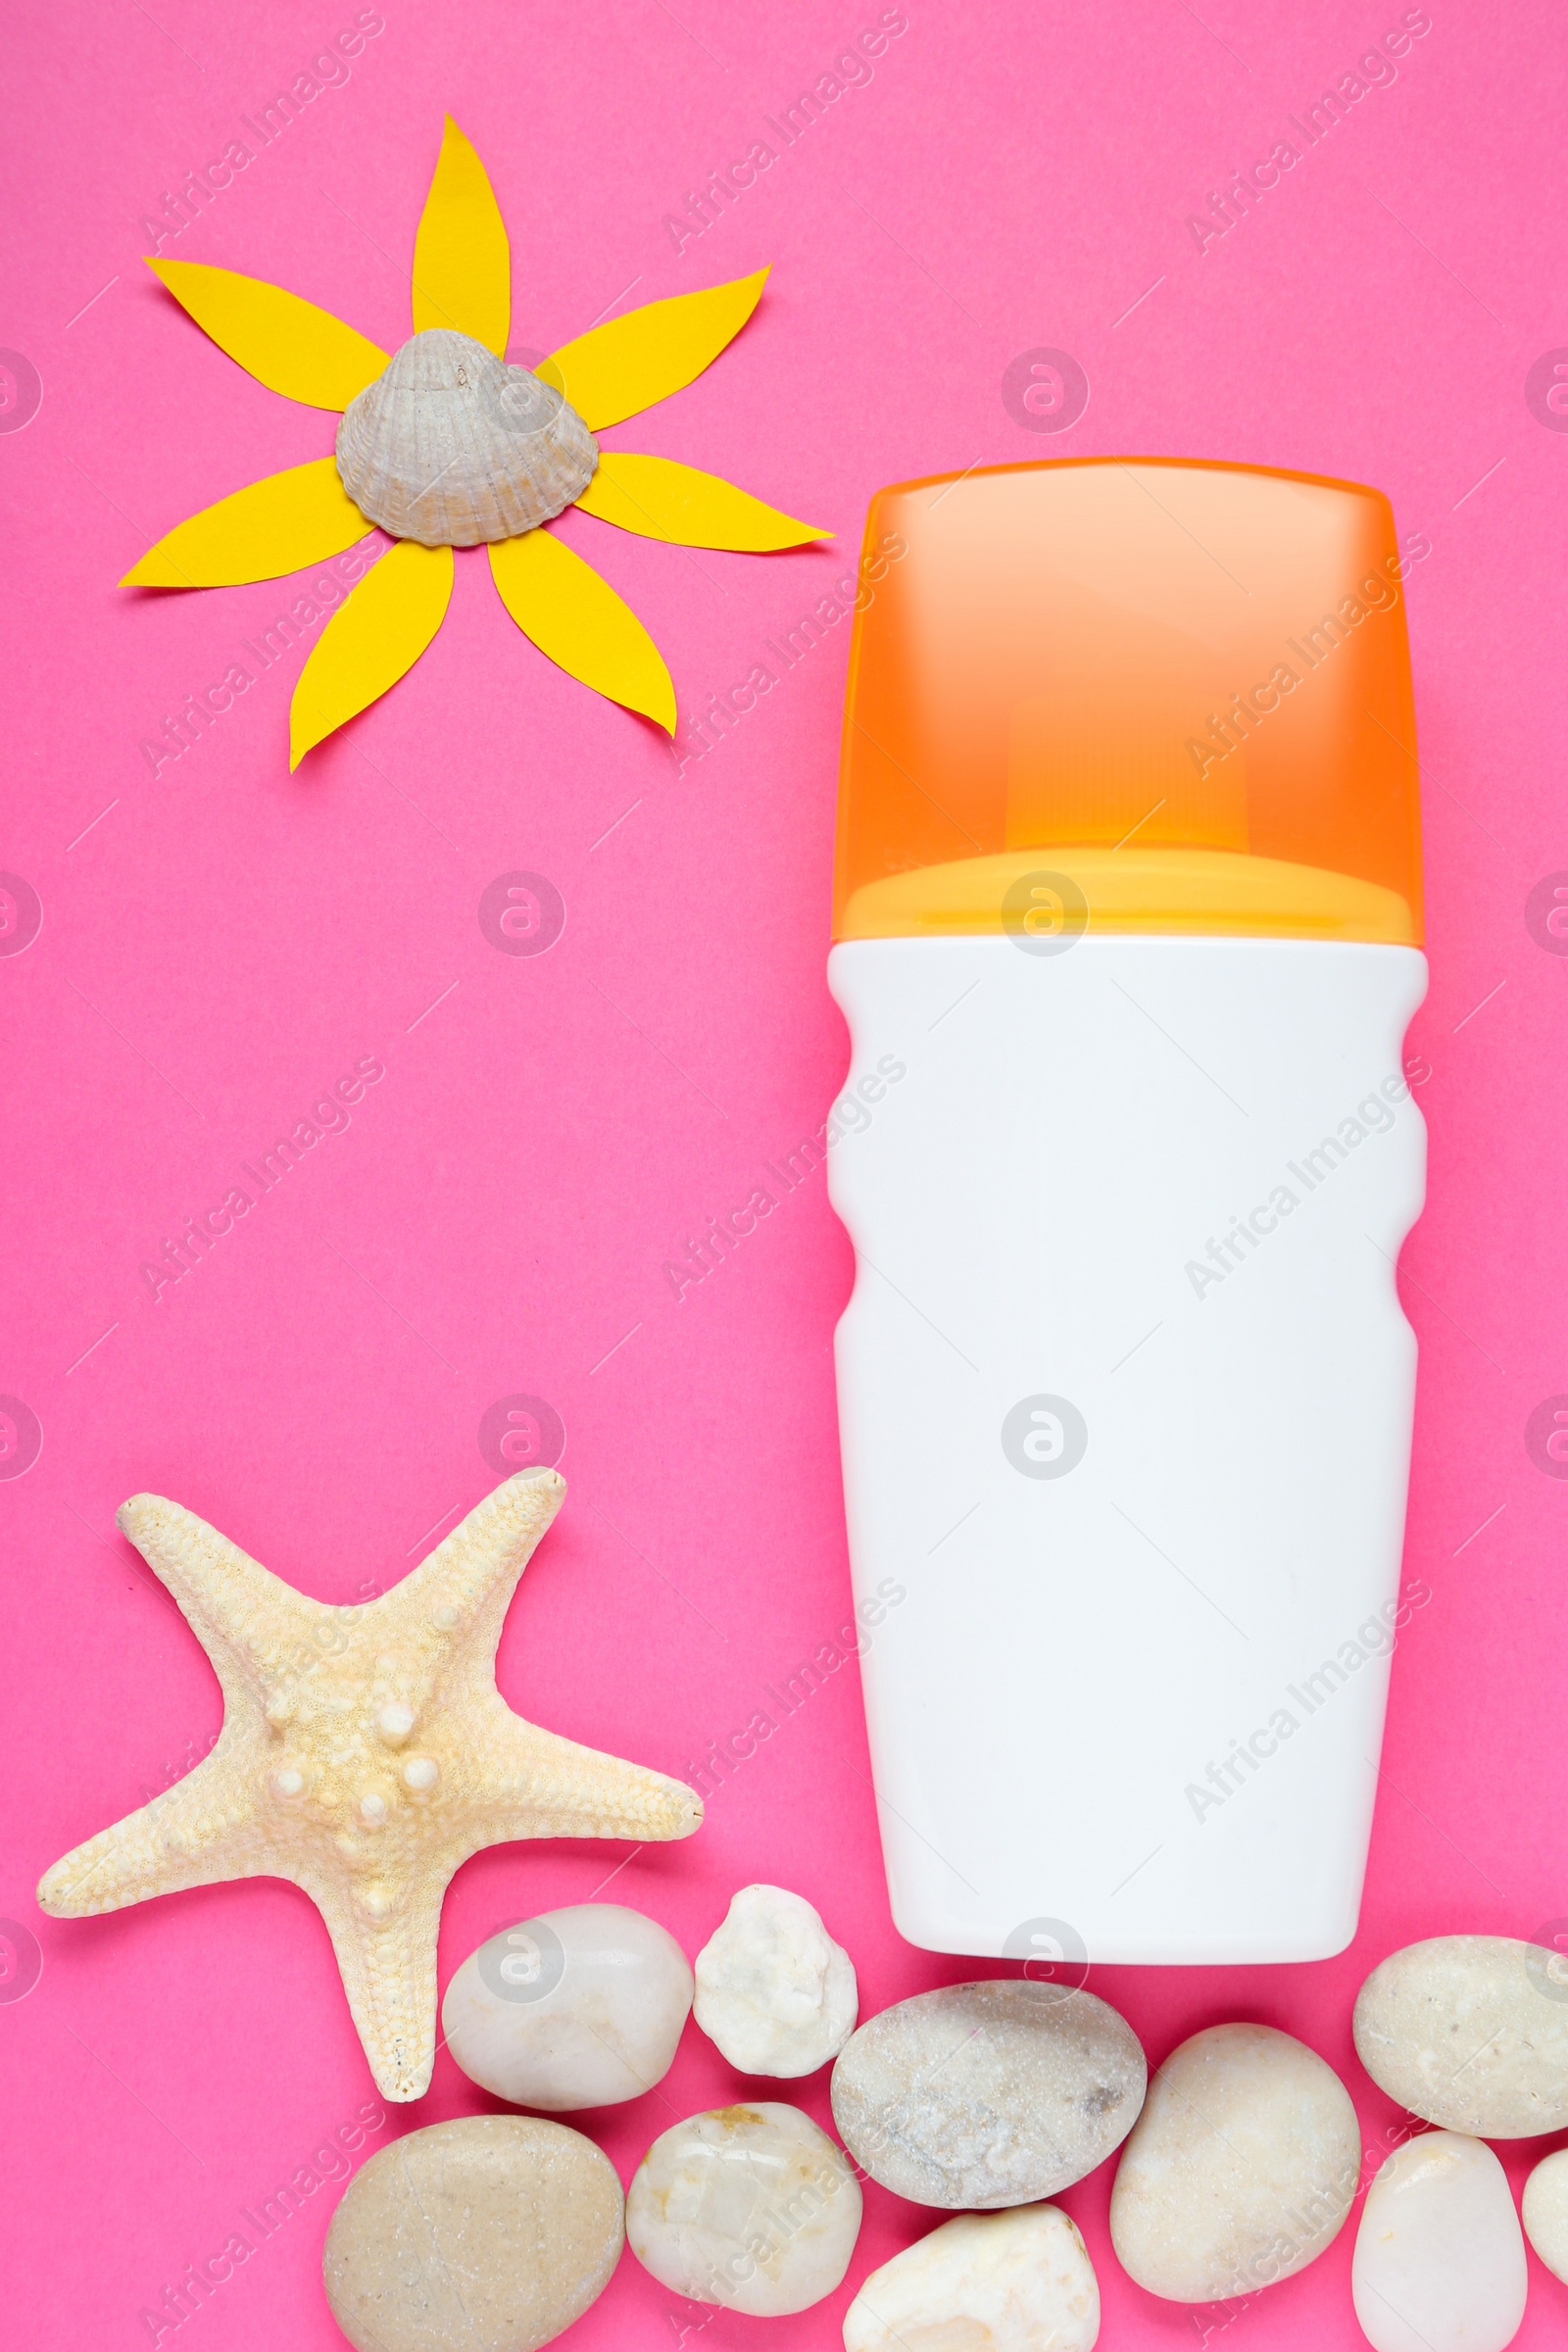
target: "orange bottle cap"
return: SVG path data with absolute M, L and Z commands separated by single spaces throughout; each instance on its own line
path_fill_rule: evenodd
M 871 501 L 850 663 L 840 781 L 834 938 L 987 933 L 1058 922 L 1102 931 L 1299 937 L 1417 944 L 1421 936 L 1419 789 L 1400 559 L 1389 501 L 1374 489 L 1295 472 L 1187 461 L 1107 458 L 1003 466 L 893 485 Z

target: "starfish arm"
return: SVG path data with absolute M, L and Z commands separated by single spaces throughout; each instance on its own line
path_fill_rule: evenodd
M 463 1861 L 485 1845 L 535 1837 L 685 1838 L 701 1823 L 702 1803 L 684 1784 L 531 1726 L 511 1711 L 494 1684 L 495 1643 L 518 1576 L 565 1493 L 558 1473 L 538 1468 L 505 1481 L 401 1586 L 362 1607 L 333 1608 L 293 1591 L 194 1515 L 159 1497 L 141 1494 L 122 1507 L 120 1522 L 169 1587 L 217 1667 L 225 1696 L 224 1726 L 211 1755 L 173 1788 L 59 1860 L 39 1884 L 40 1906 L 55 1917 L 99 1913 L 177 1889 L 266 1874 L 287 1880 L 312 1895 L 326 1922 L 357 2026 L 383 2096 L 408 2101 L 427 2088 L 434 2051 L 437 1932 L 444 1889 Z
M 387 365 L 387 354 L 332 315 L 280 287 L 214 266 L 148 257 L 148 266 L 202 329 L 233 360 L 267 387 L 306 405 L 338 412 L 379 375 Z
M 483 1498 L 424 1560 L 380 1602 L 393 1637 L 436 1659 L 457 1643 L 459 1680 L 472 1679 L 478 1689 L 493 1680 L 493 1661 L 506 1614 L 523 1570 L 564 1499 L 565 1481 L 554 1470 L 536 1468 L 513 1475 Z
M 502 216 L 480 157 L 450 116 L 446 117 L 441 150 L 416 234 L 413 274 L 413 323 L 416 332 L 436 328 L 455 329 L 470 335 L 499 356 L 505 354 L 510 322 L 510 247 Z
M 833 537 L 834 533 L 798 521 L 719 477 L 658 456 L 601 451 L 595 476 L 575 502 L 582 511 L 638 535 L 679 545 L 742 552 L 769 552 Z
M 676 715 L 674 689 L 666 666 L 642 622 L 610 584 L 545 527 L 489 546 L 492 573 L 504 605 L 523 633 L 561 668 L 601 694 L 654 720 L 673 737 Z
M 336 1882 L 314 1883 L 302 1873 L 301 1883 L 319 1908 L 329 1934 L 356 2029 L 382 2097 L 400 2103 L 419 2098 L 429 2086 L 435 2052 L 437 2004 L 437 1933 L 447 1880 L 368 1881 L 348 1890 Z
M 333 1614 L 281 1581 L 195 1514 L 163 1497 L 145 1494 L 130 1498 L 117 1513 L 117 1523 L 172 1592 L 215 1668 L 227 1709 L 252 1696 L 285 1666 L 294 1650 L 311 1637 L 318 1621 Z
M 438 632 L 450 600 L 454 568 L 452 548 L 399 540 L 356 587 L 326 626 L 301 671 L 290 706 L 291 772 L 317 744 L 382 696 L 411 669 Z
M 239 584 L 281 576 L 341 553 L 372 528 L 343 489 L 334 457 L 330 456 L 267 477 L 221 500 L 174 527 L 143 555 L 119 585 L 176 588 Z
M 765 269 L 747 277 L 649 304 L 592 328 L 555 353 L 534 371 L 561 390 L 594 433 L 652 406 L 692 382 L 728 345 L 755 310 L 769 271 Z
M 46 1872 L 37 1888 L 40 1909 L 54 1918 L 97 1915 L 178 1890 L 254 1875 L 286 1875 L 269 1846 L 255 1804 L 259 1774 L 249 1761 L 262 1744 L 257 1735 L 225 1726 L 217 1748 L 176 1785 L 68 1853 Z
M 470 1853 L 489 1843 L 534 1837 L 627 1838 L 649 1842 L 684 1839 L 701 1826 L 704 1810 L 701 1798 L 684 1783 L 539 1728 L 513 1712 L 503 1700 L 487 1718 L 470 1750 L 473 1794 L 469 1801 Z

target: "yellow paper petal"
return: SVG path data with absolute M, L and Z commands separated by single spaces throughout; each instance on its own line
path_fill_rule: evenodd
M 339 553 L 367 535 L 371 526 L 344 491 L 334 458 L 330 456 L 260 480 L 188 518 L 149 549 L 119 584 L 177 588 L 238 584 L 281 576 Z
M 379 560 L 327 624 L 297 681 L 291 707 L 291 771 L 318 742 L 380 697 L 408 671 L 436 635 L 447 609 L 453 581 L 453 553 L 449 547 L 431 549 L 412 541 L 401 541 Z
M 650 304 L 593 328 L 553 355 L 534 371 L 563 391 L 592 430 L 600 430 L 653 405 L 690 383 L 725 348 L 752 315 L 769 271 L 765 269 L 748 277 Z
M 566 672 L 602 694 L 653 719 L 673 737 L 676 714 L 674 691 L 666 666 L 640 619 L 607 582 L 559 539 L 543 528 L 489 546 L 490 561 L 497 588 L 512 617 L 538 648 Z
M 832 537 L 832 533 L 794 519 L 717 476 L 658 456 L 602 452 L 594 478 L 575 503 L 582 511 L 639 535 L 680 545 L 747 552 L 768 552 Z
M 208 335 L 233 360 L 269 388 L 307 405 L 339 412 L 384 369 L 388 355 L 333 316 L 282 288 L 215 266 L 148 257 L 148 266 Z
M 473 337 L 498 355 L 505 354 L 510 322 L 510 248 L 502 216 L 481 161 L 468 140 L 449 116 L 446 120 L 442 147 L 416 235 L 413 276 L 413 321 L 416 332 L 433 328 L 457 329 Z

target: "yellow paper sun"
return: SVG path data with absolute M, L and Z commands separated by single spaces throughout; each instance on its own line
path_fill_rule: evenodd
M 510 249 L 499 208 L 477 154 L 450 118 L 418 228 L 413 275 L 413 339 L 393 358 L 334 317 L 283 289 L 215 267 L 158 259 L 148 265 L 209 337 L 267 387 L 317 409 L 355 412 L 340 431 L 336 453 L 261 480 L 182 522 L 141 557 L 121 585 L 182 588 L 236 584 L 280 576 L 343 552 L 377 525 L 397 540 L 329 620 L 298 679 L 291 707 L 291 764 L 401 679 L 438 632 L 451 594 L 454 545 L 485 544 L 501 601 L 523 633 L 565 672 L 674 733 L 676 700 L 667 668 L 643 624 L 608 582 L 544 526 L 568 504 L 637 535 L 688 546 L 763 553 L 827 537 L 715 476 L 661 457 L 599 450 L 592 437 L 690 384 L 729 343 L 753 312 L 768 271 L 649 305 L 588 330 L 530 371 L 501 367 L 510 325 Z

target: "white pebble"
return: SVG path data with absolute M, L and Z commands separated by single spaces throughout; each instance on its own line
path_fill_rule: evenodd
M 760 2102 L 693 2115 L 656 2139 L 633 2177 L 626 2207 L 627 2243 L 646 2270 L 674 2293 L 749 2316 L 781 2316 L 805 2311 L 835 2290 L 848 2270 L 860 2225 L 862 2200 L 859 2186 L 841 2150 L 800 2110 L 783 2103 Z
M 1364 1982 L 1355 2003 L 1353 2033 L 1360 2060 L 1379 2086 L 1413 2113 L 1449 2131 L 1492 2138 L 1535 2135 L 1568 2127 L 1568 1984 L 1562 1981 L 1562 1955 L 1514 1938 L 1487 1936 L 1456 1936 L 1427 1939 L 1391 1954 Z
M 1531 2244 L 1545 2267 L 1557 2278 L 1568 2282 L 1568 2149 L 1561 2149 L 1538 2163 L 1527 2180 L 1522 2202 L 1524 2229 Z
M 462 1964 L 449 1984 L 442 2007 L 442 2025 L 452 2056 L 472 2082 L 514 2103 L 553 2113 L 618 2103 L 650 2090 L 669 2069 L 693 1998 L 693 1973 L 677 1942 L 661 1925 L 626 1906 L 589 1903 L 557 1909 L 493 1936 Z
M 1506 2179 L 1494 2153 L 1478 2138 L 1435 2130 L 1410 2140 L 1382 2167 L 1368 2192 L 1353 2253 L 1352 2287 L 1355 2313 L 1374 2352 L 1502 2352 L 1523 2321 L 1527 2288 L 1526 2250 Z
M 1196 2303 L 1250 2294 L 1302 2269 L 1328 2246 L 1348 2215 L 1359 2176 L 1360 2140 L 1356 2114 L 1348 2093 L 1325 2060 L 1295 2038 L 1270 2027 L 1238 2023 L 1209 2028 L 1181 2044 L 1158 2069 L 1119 2163 L 1110 2205 L 1111 2239 L 1124 2269 L 1147 2290 L 1176 2301 Z
M 858 2013 L 858 1985 L 849 1954 L 830 1937 L 818 1913 L 806 1898 L 780 1887 L 758 1884 L 743 1888 L 733 1897 L 726 1919 L 696 1958 L 696 2023 L 741 2073 L 786 2079 L 808 2075 L 837 2055 L 854 2029 Z
M 992 2213 L 963 2215 L 946 2223 L 867 2277 L 844 2319 L 845 2352 L 1089 2352 L 1100 2332 L 1099 2285 L 1083 2240 L 1071 2220 L 1052 2204 L 1036 2204 Z

